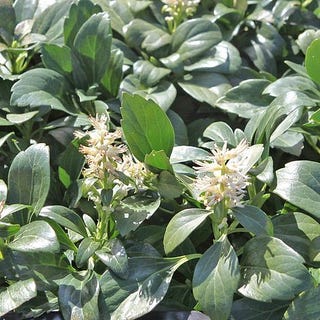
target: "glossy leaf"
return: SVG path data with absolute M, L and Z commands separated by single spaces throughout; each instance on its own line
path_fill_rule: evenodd
M 172 51 L 178 53 L 182 61 L 191 58 L 195 57 L 197 55 L 204 53 L 215 44 L 219 43 L 222 39 L 221 33 L 218 26 L 210 21 L 209 19 L 202 18 L 198 18 L 185 21 L 179 26 L 173 35 L 172 40 Z
M 20 107 L 29 106 L 33 108 L 38 106 L 47 105 L 54 109 L 64 111 L 71 114 L 77 111 L 75 109 L 70 103 L 67 103 L 68 100 L 65 94 L 70 88 L 64 77 L 55 71 L 42 68 L 37 68 L 26 72 L 20 77 L 19 81 L 15 83 L 12 89 L 11 103 Z
M 13 39 L 14 32 L 16 23 L 16 18 L 14 9 L 10 0 L 1 0 L 0 3 L 0 40 L 1 38 L 9 45 L 10 45 Z
M 139 161 L 143 162 L 145 156 L 154 150 L 157 151 L 163 150 L 169 158 L 174 144 L 174 131 L 170 121 L 166 115 L 157 104 L 150 100 L 146 100 L 138 95 L 134 95 L 124 94 L 121 111 L 122 117 L 122 128 L 126 139 L 130 149 L 134 155 Z
M 6 118 L 12 123 L 16 124 L 20 124 L 26 122 L 31 119 L 35 117 L 39 112 L 40 111 L 32 111 L 30 112 L 25 112 L 21 114 L 17 114 L 11 113 L 7 114 Z
M 24 204 L 32 206 L 33 211 L 37 213 L 40 211 L 46 200 L 49 191 L 50 183 L 49 148 L 43 144 L 34 144 L 24 151 L 21 151 L 14 159 L 9 170 L 8 183 L 8 193 L 7 204 Z
M 10 311 L 12 311 L 19 307 L 19 306 L 37 296 L 37 291 L 36 284 L 33 279 L 28 279 L 16 282 L 7 287 L 5 290 L 0 293 L 0 316 L 3 316 Z
M 320 195 L 320 170 L 320 164 L 316 162 L 305 160 L 293 161 L 286 164 L 285 167 L 276 171 L 277 179 L 277 185 L 273 193 L 275 193 L 285 200 L 291 202 L 292 204 L 305 210 L 317 218 L 320 217 L 319 211 Z
M 13 241 L 9 243 L 9 247 L 13 250 L 33 253 L 40 252 L 47 252 L 54 253 L 59 251 L 60 246 L 55 232 L 51 226 L 47 222 L 43 221 L 34 221 L 30 223 L 21 227 L 20 230 L 16 234 Z
M 62 226 L 80 234 L 86 238 L 87 234 L 85 226 L 82 219 L 81 218 L 77 213 L 66 207 L 58 205 L 54 205 L 52 206 L 47 206 L 42 208 L 39 214 L 39 216 L 51 219 Z
M 316 220 L 309 216 L 305 214 L 298 212 L 293 212 L 282 215 L 275 216 L 272 220 L 274 227 L 274 236 L 280 239 L 296 251 L 301 255 L 308 261 L 309 257 L 309 253 L 311 246 L 312 241 L 320 234 L 320 224 Z
M 240 285 L 239 291 L 243 296 L 260 301 L 269 302 L 272 300 L 289 300 L 293 298 L 298 294 L 312 286 L 311 277 L 307 269 L 304 265 L 304 259 L 294 250 L 279 239 L 267 236 L 261 236 L 251 239 L 246 243 L 241 261 L 241 273 L 242 277 Z
M 271 220 L 267 214 L 263 211 L 257 207 L 248 205 L 246 205 L 242 207 L 236 207 L 232 209 L 232 213 L 244 228 L 258 236 L 261 235 L 268 235 L 273 236 L 273 225 Z
M 87 263 L 88 259 L 92 256 L 99 247 L 101 245 L 97 242 L 96 242 L 90 238 L 84 238 L 81 242 L 79 246 L 78 251 L 76 257 L 76 263 L 78 267 L 82 267 L 83 265 Z
M 212 123 L 210 126 L 207 127 L 203 133 L 203 136 L 212 140 L 216 143 L 223 143 L 227 142 L 230 146 L 234 147 L 237 145 L 235 137 L 232 129 L 229 125 L 224 122 L 218 122 L 220 121 Z
M 193 280 L 193 292 L 196 299 L 200 304 L 206 314 L 213 318 L 215 317 L 222 320 L 228 320 L 231 311 L 233 296 L 237 288 L 240 277 L 240 270 L 237 256 L 233 248 L 228 241 L 227 237 L 223 236 L 210 247 L 206 251 L 197 263 L 194 273 Z
M 152 168 L 161 170 L 164 171 L 162 170 L 172 171 L 172 169 L 169 158 L 163 150 L 159 150 L 161 151 L 153 151 L 145 156 L 144 163 Z
M 189 146 L 185 146 L 181 145 L 183 146 L 175 146 L 173 149 L 170 159 L 170 163 L 172 164 L 190 161 L 199 160 L 206 160 L 212 156 L 210 153 L 203 149 L 195 147 Z
M 83 320 L 88 319 L 97 320 L 101 319 L 98 307 L 98 300 L 100 288 L 98 280 L 94 274 L 90 275 L 85 275 L 81 274 L 75 275 L 70 274 L 64 279 L 63 283 L 59 288 L 59 303 L 61 312 L 64 318 L 69 319 L 76 319 Z M 108 315 L 106 314 L 103 316 L 108 320 Z
M 87 75 L 90 82 L 90 85 L 100 81 L 104 75 L 109 62 L 110 56 L 112 35 L 111 34 L 111 29 L 109 15 L 106 13 L 99 13 L 93 15 L 82 25 L 74 39 L 74 47 L 79 56 L 80 62 Z
M 20 229 L 20 225 L 16 224 L 12 224 L 3 222 L 0 222 L 0 237 L 3 238 L 9 237 L 15 235 Z
M 108 247 L 109 247 L 107 251 L 103 249 L 96 251 L 95 253 L 104 264 L 112 270 L 115 274 L 121 278 L 126 279 L 129 273 L 128 266 L 128 259 L 126 251 L 120 240 L 116 239 L 109 240 Z
M 186 209 L 181 211 L 175 215 L 174 215 L 167 226 L 163 242 L 165 251 L 167 254 L 171 252 L 178 246 L 198 227 L 199 227 L 212 212 L 210 211 L 194 208 L 196 209 Z
M 156 211 L 160 205 L 160 198 L 158 194 L 154 193 L 142 193 L 125 198 L 115 209 L 113 215 L 117 225 L 118 230 L 120 231 L 121 235 L 125 235 L 132 231 L 137 229 L 141 223 L 152 216 Z

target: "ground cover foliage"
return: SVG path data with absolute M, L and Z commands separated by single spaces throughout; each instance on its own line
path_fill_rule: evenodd
M 192 1 L 98 0 L 60 1 L 0 0 L 0 316 L 13 313 L 23 320 L 59 309 L 64 319 L 136 319 L 153 311 L 196 310 L 216 320 L 273 319 L 320 319 L 320 271 L 320 166 L 319 161 L 320 105 L 320 2 L 316 0 L 292 1 L 252 0 Z

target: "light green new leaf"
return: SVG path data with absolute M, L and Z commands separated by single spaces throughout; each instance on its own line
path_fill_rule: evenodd
M 263 211 L 257 207 L 253 206 L 246 205 L 242 207 L 236 207 L 232 209 L 232 213 L 244 228 L 258 236 L 261 235 L 268 235 L 273 236 L 273 225 L 271 220 L 267 214 Z
M 231 311 L 233 296 L 238 286 L 240 278 L 240 272 L 238 258 L 233 248 L 230 244 L 226 236 L 223 236 L 210 247 L 203 255 L 198 262 L 194 271 L 193 284 L 193 291 L 195 299 L 199 302 L 205 313 L 209 315 L 212 319 L 227 320 L 229 317 Z
M 285 200 L 291 202 L 292 204 L 305 210 L 317 218 L 320 217 L 319 207 L 320 203 L 320 164 L 316 162 L 305 160 L 293 161 L 286 164 L 285 167 L 276 171 L 277 181 L 277 185 L 274 191 L 274 193 L 278 195 Z
M 74 47 L 79 56 L 83 68 L 87 74 L 90 84 L 98 83 L 101 80 L 105 73 L 110 59 L 112 36 L 109 15 L 106 13 L 99 13 L 91 16 L 80 28 L 74 40 Z
M 174 144 L 174 130 L 170 121 L 164 111 L 154 102 L 150 100 L 146 100 L 142 97 L 138 95 L 134 95 L 124 94 L 121 111 L 122 117 L 123 118 L 121 123 L 124 134 L 130 149 L 134 155 L 139 161 L 143 162 L 146 155 L 154 151 L 158 151 L 163 150 L 169 158 Z
M 30 70 L 22 74 L 19 80 L 13 85 L 12 89 L 11 104 L 21 107 L 29 106 L 33 108 L 47 105 L 54 109 L 64 111 L 71 114 L 76 113 L 74 106 L 68 100 L 66 93 L 70 91 L 70 87 L 65 78 L 60 74 L 52 70 L 41 68 L 35 68 L 37 69 Z
M 198 160 L 208 160 L 211 156 L 212 158 L 212 154 L 203 149 L 195 147 L 189 146 L 175 146 L 173 149 L 170 159 L 170 163 L 172 164 L 191 161 Z
M 62 226 L 80 234 L 84 237 L 88 236 L 87 235 L 87 232 L 83 221 L 79 215 L 77 213 L 66 207 L 58 205 L 54 205 L 52 206 L 47 206 L 42 208 L 39 214 L 39 216 L 46 218 L 48 218 L 54 221 Z
M 30 223 L 21 227 L 21 229 L 17 232 L 13 241 L 9 243 L 9 247 L 13 250 L 32 253 L 42 252 L 46 252 L 55 253 L 59 251 L 60 247 L 59 242 L 56 235 L 54 229 L 47 222 L 43 221 L 34 221 Z
M 97 320 L 102 319 L 98 307 L 98 303 L 100 288 L 97 278 L 94 274 L 90 275 L 84 275 L 80 274 L 74 275 L 71 274 L 67 276 L 59 287 L 59 301 L 60 309 L 62 314 L 65 319 L 89 320 Z M 108 314 L 104 314 L 103 318 L 107 320 L 108 318 Z
M 37 213 L 41 210 L 46 200 L 49 191 L 50 183 L 49 149 L 45 144 L 34 144 L 24 151 L 21 151 L 14 159 L 9 170 L 8 181 L 8 191 L 7 204 L 24 204 L 32 206 L 33 211 Z
M 163 150 L 159 150 L 161 151 L 152 151 L 149 155 L 148 153 L 145 157 L 144 163 L 151 167 L 151 169 L 153 168 L 161 170 L 165 170 L 173 172 L 172 171 L 172 166 L 171 166 L 169 158 Z
M 186 209 L 181 211 L 174 216 L 170 221 L 166 229 L 163 242 L 165 251 L 167 254 L 171 252 L 185 240 L 201 223 L 205 221 L 205 219 L 213 212 L 202 209 L 198 209 Z
M 306 53 L 305 64 L 307 72 L 311 79 L 320 84 L 320 39 L 315 39 L 310 45 L 307 50 Z
M 272 300 L 289 300 L 293 298 L 298 294 L 312 286 L 311 276 L 304 264 L 304 259 L 295 251 L 280 239 L 267 236 L 259 236 L 250 240 L 246 243 L 241 261 L 241 271 L 242 277 L 239 291 L 243 296 L 260 301 L 269 302 Z
M 320 319 L 320 306 L 319 301 L 320 289 L 320 285 L 307 291 L 303 293 L 299 296 L 293 300 L 286 312 L 283 319 L 285 320 L 316 319 Z
M 26 279 L 28 280 L 19 281 L 12 284 L 0 293 L 0 316 L 4 316 L 7 313 L 17 308 L 26 302 L 37 296 L 37 290 L 35 281 L 32 279 Z

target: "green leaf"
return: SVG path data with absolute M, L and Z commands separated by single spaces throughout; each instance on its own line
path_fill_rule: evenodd
M 39 214 L 39 216 L 46 218 L 48 218 L 54 221 L 62 226 L 71 230 L 78 233 L 86 238 L 87 234 L 86 229 L 84 224 L 83 221 L 79 215 L 70 209 L 66 207 L 58 205 L 54 205 L 52 206 L 47 206 L 42 208 Z
M 207 210 L 199 209 L 185 209 L 176 214 L 170 221 L 166 229 L 163 242 L 165 251 L 167 254 L 171 252 L 178 246 L 198 227 L 199 227 L 212 212 Z
M 157 181 L 155 182 L 155 186 L 156 186 L 161 196 L 165 199 L 173 199 L 177 198 L 181 195 L 183 191 L 183 187 L 174 175 L 168 171 L 162 171 L 159 175 Z
M 204 53 L 214 45 L 218 43 L 222 40 L 222 36 L 218 26 L 210 21 L 209 19 L 203 18 L 198 18 L 185 21 L 179 26 L 173 35 L 172 40 L 172 52 L 178 53 L 182 61 L 196 56 Z
M 69 11 L 68 17 L 65 19 L 63 28 L 64 32 L 64 42 L 69 48 L 73 47 L 75 37 L 81 27 L 92 15 L 97 13 L 101 11 L 101 8 L 89 1 L 79 1 L 77 4 L 73 3 Z
M 128 266 L 128 259 L 126 251 L 119 239 L 113 239 L 108 242 L 106 250 L 104 248 L 95 252 L 95 253 L 104 264 L 108 267 L 118 276 L 123 279 L 127 278 L 129 273 Z
M 306 69 L 308 74 L 311 78 L 313 80 L 319 84 L 320 84 L 320 75 L 319 77 L 320 69 L 320 39 L 315 39 L 310 45 L 307 50 L 306 52 L 305 63 Z
M 52 43 L 44 43 L 41 49 L 41 57 L 42 61 L 46 68 L 53 70 L 63 75 L 70 75 L 73 69 L 72 64 L 72 58 L 71 60 L 72 55 L 71 50 L 69 47 L 62 45 L 62 46 Z
M 139 79 L 142 84 L 146 86 L 151 87 L 155 86 L 161 79 L 165 77 L 171 73 L 171 70 L 165 68 L 157 67 L 151 63 L 152 62 L 139 60 L 138 61 L 134 63 L 133 67 L 134 73 Z
M 296 295 L 312 286 L 312 282 L 310 274 L 304 265 L 304 259 L 295 251 L 281 240 L 276 238 L 265 236 L 259 236 L 250 240 L 246 243 L 241 261 L 241 271 L 242 277 L 239 291 L 243 296 L 260 301 L 269 302 L 272 300 L 288 300 L 293 299 Z
M 320 262 L 320 236 L 318 236 L 311 241 L 311 245 L 309 251 L 309 256 L 311 261 L 314 262 Z
M 191 161 L 198 160 L 208 160 L 208 158 L 212 157 L 212 154 L 203 149 L 195 147 L 189 146 L 175 146 L 173 149 L 170 159 L 170 163 L 172 164 Z
M 18 82 L 15 83 L 12 88 L 11 104 L 16 105 L 20 107 L 29 106 L 33 108 L 42 106 L 43 105 L 47 105 L 54 109 L 63 111 L 72 114 L 77 112 L 71 102 L 67 99 L 66 93 L 70 91 L 69 85 L 64 77 L 55 71 L 42 68 L 36 68 L 22 74 Z
M 7 197 L 7 187 L 6 183 L 2 180 L 0 178 L 0 203 L 3 202 L 5 202 Z
M 277 181 L 277 185 L 274 191 L 274 193 L 278 195 L 285 200 L 288 201 L 294 205 L 303 209 L 317 218 L 320 218 L 319 208 L 320 200 L 320 164 L 316 162 L 305 160 L 293 161 L 286 164 L 285 167 L 276 171 Z
M 17 114 L 11 113 L 7 114 L 6 118 L 8 118 L 6 119 L 12 123 L 16 124 L 20 124 L 26 122 L 36 116 L 39 112 L 40 111 L 32 111 L 30 112 L 25 112 L 21 114 Z
M 63 284 L 59 286 L 59 301 L 60 309 L 62 314 L 65 319 L 71 319 L 84 320 L 88 319 L 97 320 L 101 319 L 101 317 L 98 306 L 99 293 L 100 289 L 99 283 L 96 276 L 94 274 L 90 275 L 90 274 L 85 275 L 79 274 L 74 275 L 70 274 L 64 279 Z M 108 319 L 108 315 L 106 313 L 103 318 Z
M 245 207 L 236 207 L 231 210 L 233 214 L 243 227 L 245 227 L 248 231 L 253 233 L 258 236 L 261 235 L 268 235 L 273 236 L 273 225 L 271 220 L 267 214 L 263 211 L 257 207 L 248 205 L 243 206 Z
M 227 142 L 229 146 L 235 147 L 237 144 L 232 128 L 227 124 L 223 122 L 218 121 L 213 123 L 207 127 L 203 133 L 203 136 L 212 140 L 216 142 L 217 143 L 223 143 Z
M 174 144 L 174 131 L 170 121 L 164 112 L 156 103 L 150 100 L 146 100 L 142 97 L 138 95 L 134 95 L 124 94 L 121 112 L 123 118 L 121 123 L 124 134 L 131 151 L 138 160 L 142 162 L 144 161 L 145 156 L 153 151 L 158 151 L 163 150 L 169 158 Z
M 199 72 L 194 72 L 185 76 L 183 81 L 179 81 L 178 84 L 183 90 L 195 99 L 201 102 L 205 102 L 214 107 L 216 101 L 224 95 L 231 87 L 231 86 L 228 80 L 224 75 L 217 73 L 213 74 L 208 72 L 201 72 L 197 71 Z
M 288 303 L 284 301 L 273 301 L 269 303 L 254 300 L 246 298 L 235 300 L 232 306 L 232 318 L 235 320 L 259 320 L 263 319 L 270 320 L 283 320 L 283 315 L 288 306 Z
M 223 236 L 210 247 L 203 255 L 198 262 L 195 269 L 193 279 L 193 291 L 195 299 L 199 302 L 204 312 L 212 318 L 224 320 L 228 319 L 231 311 L 233 296 L 237 288 L 240 277 L 240 272 L 237 255 L 233 248 L 228 241 L 227 237 Z
M 292 302 L 287 310 L 284 315 L 284 320 L 289 320 L 312 319 L 320 319 L 320 307 L 319 303 L 320 285 L 307 291 L 303 293 L 295 299 Z
M 37 290 L 35 281 L 32 279 L 26 279 L 28 280 L 19 281 L 12 284 L 0 293 L 0 316 L 4 316 L 8 312 L 12 311 L 33 298 L 37 296 Z
M 122 51 L 117 49 L 115 49 L 111 51 L 111 55 L 109 61 L 106 71 L 101 80 L 101 84 L 104 90 L 106 90 L 108 94 L 109 92 L 115 98 L 118 94 L 120 84 L 122 80 L 123 70 L 123 61 L 124 57 Z
M 84 266 L 85 263 L 87 263 L 88 259 L 92 256 L 99 247 L 101 245 L 97 242 L 96 242 L 90 238 L 84 238 L 81 242 L 79 246 L 75 261 L 77 266 L 80 267 Z
M 140 257 L 130 258 L 129 265 L 130 274 L 128 280 L 123 280 L 112 278 L 110 279 L 111 274 L 106 274 L 101 278 L 102 286 L 102 290 L 108 306 L 113 305 L 117 305 L 116 309 L 112 314 L 111 319 L 116 320 L 124 318 L 130 320 L 136 319 L 149 312 L 162 301 L 169 287 L 173 274 L 178 267 L 189 260 L 189 257 L 169 258 L 165 259 L 157 257 L 149 257 L 144 256 Z M 114 297 L 110 297 L 110 289 L 112 290 Z
M 166 170 L 172 172 L 172 169 L 169 158 L 166 153 L 162 150 L 158 151 L 153 151 L 145 156 L 144 163 L 152 168 L 154 168 L 160 170 Z
M 54 230 L 47 222 L 43 221 L 34 221 L 30 223 L 21 227 L 21 228 L 15 236 L 14 240 L 7 245 L 13 250 L 33 253 L 40 252 L 52 252 L 50 253 L 59 252 L 60 247 L 58 240 Z
M 21 151 L 14 159 L 9 170 L 8 181 L 8 193 L 7 204 L 22 204 L 31 205 L 34 212 L 38 213 L 44 205 L 49 191 L 50 183 L 49 148 L 43 144 L 34 144 L 24 151 Z
M 2 238 L 6 238 L 15 235 L 20 229 L 20 225 L 16 224 L 12 224 L 3 222 L 0 222 L 0 237 Z
M 127 197 L 116 207 L 114 211 L 113 216 L 116 222 L 118 230 L 119 230 L 122 236 L 127 235 L 131 231 L 136 230 L 142 222 L 151 217 L 156 211 L 160 205 L 160 196 L 155 193 L 150 193 L 144 192 L 136 195 Z
M 227 92 L 224 97 L 220 98 L 217 102 L 217 106 L 223 110 L 227 112 L 234 113 L 244 118 L 250 118 L 254 115 L 262 111 L 269 105 L 272 100 L 273 99 L 266 95 L 262 95 L 263 90 L 265 89 L 270 82 L 264 79 L 250 79 L 248 80 L 242 81 L 239 85 L 232 88 Z
M 74 47 L 79 56 L 81 64 L 87 75 L 90 82 L 89 85 L 100 81 L 106 72 L 110 57 L 112 36 L 109 15 L 106 13 L 99 13 L 91 16 L 80 28 L 74 40 Z
M 11 45 L 11 43 L 13 39 L 16 23 L 16 18 L 14 9 L 12 5 L 12 2 L 8 0 L 1 0 L 0 3 L 0 39 L 2 38 L 7 45 Z
M 298 212 L 290 213 L 273 217 L 272 221 L 274 226 L 274 236 L 280 239 L 304 257 L 305 260 L 309 261 L 309 251 L 311 247 L 312 240 L 314 240 L 320 233 L 320 224 L 315 220 L 311 217 L 305 214 Z

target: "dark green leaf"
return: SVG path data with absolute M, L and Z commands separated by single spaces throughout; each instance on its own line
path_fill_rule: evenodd
M 50 106 L 54 109 L 64 111 L 71 114 L 76 112 L 74 106 L 67 100 L 66 94 L 70 89 L 69 85 L 64 77 L 55 71 L 42 68 L 37 68 L 26 72 L 21 76 L 19 81 L 15 83 L 12 89 L 11 104 L 22 107 L 26 106 L 37 107 L 44 105 Z
M 22 204 L 31 205 L 34 212 L 38 213 L 41 209 L 45 202 L 47 197 L 50 185 L 49 148 L 43 144 L 36 144 L 31 146 L 25 151 L 21 151 L 14 159 L 9 170 L 8 183 L 8 195 L 7 204 Z
M 21 228 L 15 236 L 14 240 L 7 245 L 13 250 L 33 253 L 34 252 L 47 252 L 54 253 L 59 251 L 60 246 L 55 232 L 51 226 L 47 222 L 43 221 L 34 221 L 30 223 L 21 227 Z
M 193 292 L 196 299 L 200 304 L 206 314 L 213 318 L 224 320 L 228 319 L 231 311 L 233 296 L 237 288 L 240 277 L 240 272 L 238 258 L 233 248 L 228 241 L 227 237 L 223 236 L 210 247 L 203 255 L 198 262 L 194 271 L 193 284 Z
M 126 279 L 129 273 L 128 266 L 128 259 L 126 251 L 119 239 L 113 239 L 108 242 L 107 252 L 104 248 L 95 252 L 95 253 L 104 264 L 112 270 L 115 274 L 121 278 Z
M 0 316 L 3 316 L 10 311 L 12 311 L 17 308 L 24 303 L 34 298 L 37 294 L 36 282 L 32 279 L 26 279 L 28 280 L 19 281 L 12 284 L 0 293 Z
M 298 294 L 312 286 L 311 276 L 304 264 L 304 259 L 294 250 L 279 239 L 266 236 L 258 236 L 248 241 L 244 248 L 243 255 L 241 261 L 241 268 L 242 278 L 239 292 L 246 297 L 260 301 L 269 302 L 272 300 L 289 300 L 293 298 Z
M 181 195 L 183 191 L 183 187 L 174 175 L 168 171 L 162 171 L 158 177 L 158 179 L 156 183 L 155 184 L 161 196 L 165 199 L 172 199 L 177 198 Z
M 68 46 L 60 46 L 53 43 L 45 43 L 42 47 L 41 51 L 42 55 L 42 61 L 46 68 L 53 70 L 63 75 L 70 75 L 73 69 L 72 67 L 71 50 Z
M 283 319 L 285 320 L 316 319 L 320 319 L 320 305 L 318 302 L 320 291 L 320 285 L 307 291 L 303 293 L 295 299 L 294 299 L 285 313 Z
M 166 229 L 163 242 L 164 244 L 164 248 L 166 253 L 170 253 L 172 251 L 186 239 L 196 228 L 200 226 L 201 223 L 205 221 L 205 220 L 212 212 L 207 210 L 199 209 L 185 209 L 176 214 L 170 221 Z
M 124 134 L 130 149 L 134 155 L 139 161 L 143 162 L 146 155 L 154 151 L 158 151 L 163 150 L 169 158 L 174 144 L 174 131 L 170 121 L 166 115 L 157 104 L 150 100 L 146 100 L 138 95 L 134 95 L 124 94 L 123 99 L 123 104 L 121 111 L 123 119 L 122 122 L 122 126 Z
M 317 218 L 320 217 L 319 209 L 320 199 L 320 164 L 316 162 L 304 160 L 299 161 L 288 162 L 285 167 L 276 171 L 277 179 L 277 186 L 273 193 L 275 193 L 287 201 L 291 202 L 292 204 L 305 210 Z
M 12 5 L 12 2 L 8 0 L 1 0 L 0 3 L 0 39 L 2 38 L 7 45 L 11 45 L 12 39 L 13 41 L 14 32 L 16 24 L 16 18 L 14 9 Z
M 186 21 L 179 26 L 173 35 L 172 40 L 172 51 L 178 53 L 182 61 L 196 56 L 204 53 L 210 48 L 214 45 L 218 43 L 222 40 L 222 36 L 218 26 L 210 21 L 209 19 L 203 18 L 199 18 Z
M 109 15 L 106 13 L 99 13 L 91 16 L 80 28 L 74 40 L 74 47 L 79 56 L 81 64 L 87 75 L 90 82 L 89 85 L 99 82 L 105 74 L 110 59 L 111 43 L 112 39 Z
M 319 236 L 315 238 L 311 241 L 311 244 L 309 252 L 309 256 L 311 261 L 314 262 L 320 262 L 320 236 Z
M 248 205 L 241 207 L 236 207 L 232 209 L 233 214 L 243 227 L 245 227 L 248 231 L 253 233 L 258 236 L 261 235 L 268 235 L 273 236 L 273 225 L 271 220 L 267 214 L 263 211 L 257 207 Z
M 97 242 L 96 242 L 90 238 L 84 238 L 81 242 L 79 246 L 78 251 L 76 257 L 76 263 L 78 267 L 82 267 L 95 252 L 99 247 L 101 245 Z
M 83 222 L 83 221 L 79 215 L 70 209 L 66 207 L 58 205 L 54 205 L 52 206 L 47 206 L 42 208 L 39 214 L 39 216 L 51 219 L 62 226 L 74 231 L 80 234 L 86 238 L 87 234 L 85 226 Z
M 296 251 L 301 255 L 308 261 L 309 257 L 309 252 L 311 245 L 312 240 L 316 238 L 320 233 L 320 224 L 315 220 L 309 216 L 305 214 L 299 212 L 295 212 L 282 215 L 275 216 L 272 220 L 274 227 L 274 236 L 280 239 Z
M 235 320 L 259 320 L 263 319 L 268 320 L 283 320 L 283 315 L 288 306 L 288 303 L 284 301 L 273 301 L 269 303 L 262 302 L 246 298 L 235 300 L 232 306 L 232 318 Z
M 95 14 L 101 11 L 98 5 L 93 5 L 93 3 L 89 1 L 85 1 L 81 0 L 77 4 L 73 3 L 69 11 L 68 17 L 64 20 L 64 41 L 67 46 L 71 48 L 73 47 L 74 40 L 79 30 L 84 23 L 89 19 L 91 15 Z
M 120 231 L 121 235 L 126 235 L 131 231 L 137 229 L 142 222 L 149 218 L 155 213 L 158 208 L 160 204 L 160 198 L 158 194 L 154 193 L 145 193 L 147 192 L 125 198 L 115 209 L 113 215 L 117 225 L 118 230 Z
M 97 320 L 101 319 L 100 314 L 98 307 L 98 300 L 100 288 L 98 280 L 94 274 L 90 275 L 90 274 L 85 275 L 81 274 L 74 275 L 70 274 L 64 279 L 63 283 L 59 288 L 59 303 L 62 314 L 65 319 L 71 319 L 84 320 L 88 319 L 93 320 Z M 103 315 L 106 320 L 108 319 L 108 315 L 107 314 Z

